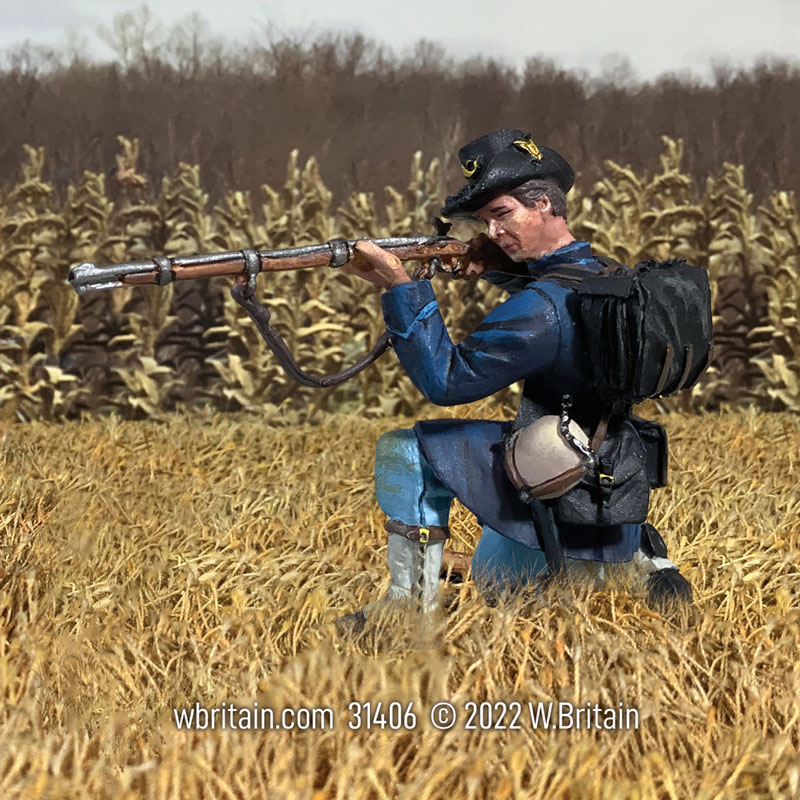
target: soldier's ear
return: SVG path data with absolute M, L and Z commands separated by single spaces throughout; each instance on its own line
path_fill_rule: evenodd
M 542 213 L 543 214 L 552 213 L 552 205 L 550 199 L 547 195 L 543 195 L 537 200 L 537 204 Z

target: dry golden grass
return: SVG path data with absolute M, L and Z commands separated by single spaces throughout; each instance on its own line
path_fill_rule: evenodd
M 264 416 L 170 416 L 165 423 L 105 421 L 3 425 L 0 592 L 0 796 L 4 798 L 700 798 L 796 798 L 800 792 L 800 568 L 800 495 L 795 484 L 800 422 L 797 416 L 751 412 L 693 416 L 661 414 L 672 440 L 670 486 L 655 493 L 651 517 L 695 588 L 695 607 L 665 615 L 647 608 L 642 583 L 621 577 L 618 587 L 593 593 L 582 588 L 495 609 L 484 606 L 469 581 L 460 588 L 460 607 L 421 648 L 412 630 L 379 631 L 355 644 L 337 639 L 331 621 L 381 595 L 386 587 L 384 518 L 374 501 L 371 476 L 375 439 L 398 422 L 328 415 L 319 426 L 279 426 Z M 427 720 L 428 709 L 439 701 L 564 701 L 639 708 L 640 730 L 522 731 L 436 731 Z M 336 710 L 336 729 L 320 731 L 178 731 L 170 709 L 195 703 L 274 707 L 327 706 Z M 413 701 L 419 722 L 413 731 L 349 730 L 348 704 L 353 701 Z M 470 550 L 479 532 L 473 518 L 458 505 L 452 519 L 455 549 Z M 492 417 L 502 412 L 487 402 L 438 414 Z

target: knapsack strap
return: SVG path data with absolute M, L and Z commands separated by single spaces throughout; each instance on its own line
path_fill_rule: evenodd
M 598 424 L 590 443 L 590 448 L 596 453 L 603 442 L 606 435 L 611 415 L 610 410 L 605 412 Z
M 618 262 L 604 257 L 596 257 L 595 260 L 603 265 L 603 270 L 599 272 L 591 270 L 584 266 L 568 263 L 559 265 L 554 269 L 536 277 L 535 280 L 554 280 L 568 284 L 573 287 L 578 285 L 587 277 L 598 277 L 618 274 L 621 270 L 628 272 L 627 268 Z
M 626 273 L 630 271 L 628 267 L 620 262 L 610 257 L 604 256 L 594 256 L 595 260 L 604 266 L 604 270 L 601 274 L 614 274 L 620 272 L 624 272 Z
M 593 271 L 584 266 L 570 262 L 559 264 L 554 268 L 545 273 L 538 275 L 532 275 L 526 272 L 503 269 L 493 269 L 492 271 L 510 278 L 523 279 L 529 282 L 548 280 L 556 280 L 571 285 L 578 285 L 585 277 L 594 277 L 617 274 L 621 271 L 629 271 L 624 265 L 610 258 L 602 256 L 593 256 L 594 260 L 603 265 L 604 269 L 600 272 Z

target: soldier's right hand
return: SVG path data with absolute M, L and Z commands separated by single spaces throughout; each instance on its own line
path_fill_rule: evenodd
M 457 278 L 471 279 L 493 269 L 506 270 L 514 263 L 485 233 L 480 233 L 468 241 L 468 248 L 462 259 L 463 267 L 452 275 Z

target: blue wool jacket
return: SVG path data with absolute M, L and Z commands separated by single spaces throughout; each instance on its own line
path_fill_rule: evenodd
M 438 405 L 455 405 L 479 400 L 523 379 L 525 396 L 550 413 L 559 413 L 562 394 L 569 393 L 574 397 L 573 415 L 583 424 L 593 427 L 600 415 L 600 400 L 590 392 L 588 369 L 576 320 L 577 297 L 572 290 L 550 281 L 537 281 L 536 277 L 565 264 L 581 265 L 599 273 L 604 267 L 593 258 L 588 242 L 574 242 L 527 265 L 530 278 L 488 272 L 485 279 L 509 292 L 511 296 L 493 310 L 467 338 L 455 345 L 449 338 L 429 280 L 404 284 L 385 292 L 382 298 L 383 313 L 393 347 L 411 381 L 427 399 Z M 506 476 L 502 456 L 502 436 L 511 430 L 512 422 L 460 420 L 431 420 L 418 422 L 414 429 L 421 448 L 439 478 L 480 521 L 507 537 L 529 547 L 540 548 L 529 509 Z M 595 527 L 558 524 L 567 557 L 610 562 L 629 561 L 639 545 L 640 525 Z

